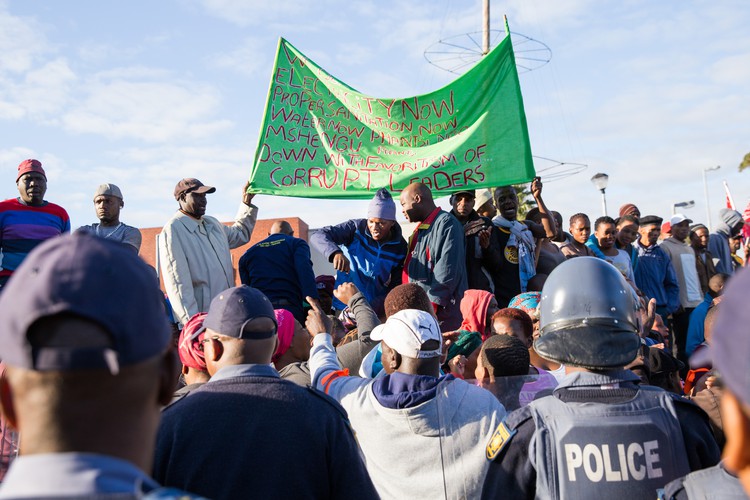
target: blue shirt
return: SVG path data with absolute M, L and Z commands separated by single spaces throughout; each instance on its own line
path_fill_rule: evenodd
M 14 460 L 0 487 L 0 499 L 26 497 L 39 498 L 58 497 L 81 498 L 104 494 L 132 494 L 134 498 L 140 497 L 143 493 L 160 488 L 158 484 L 133 464 L 127 461 L 109 456 L 95 454 L 70 452 L 71 453 L 55 453 L 20 456 Z M 127 498 L 122 495 L 117 498 Z
M 686 355 L 690 356 L 700 344 L 704 342 L 704 324 L 707 313 L 712 303 L 713 299 L 710 294 L 706 293 L 702 302 L 690 314 L 687 334 L 686 347 Z

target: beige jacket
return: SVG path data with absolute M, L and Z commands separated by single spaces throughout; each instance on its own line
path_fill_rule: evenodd
M 177 321 L 184 325 L 191 316 L 199 312 L 206 312 L 212 299 L 221 292 L 235 285 L 235 279 L 230 250 L 245 244 L 250 240 L 257 217 L 257 206 L 241 204 L 232 226 L 226 226 L 213 217 L 205 216 L 197 220 L 178 211 L 175 215 L 164 227 L 159 239 L 159 254 L 160 266 L 165 288 Z

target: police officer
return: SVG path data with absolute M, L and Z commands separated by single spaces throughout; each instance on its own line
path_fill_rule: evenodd
M 543 357 L 566 365 L 566 375 L 552 395 L 538 400 L 509 414 L 496 430 L 487 447 L 487 458 L 491 461 L 483 492 L 483 498 L 652 498 L 666 482 L 690 471 L 714 465 L 719 460 L 719 451 L 705 415 L 697 406 L 659 388 L 638 385 L 639 377 L 623 368 L 635 358 L 640 345 L 637 298 L 616 268 L 601 259 L 582 257 L 565 261 L 551 273 L 543 289 L 540 308 L 540 336 L 534 343 L 535 350 Z
M 713 498 L 732 499 L 750 498 L 750 412 L 750 371 L 747 366 L 750 355 L 750 310 L 747 306 L 750 293 L 750 273 L 745 272 L 737 275 L 724 291 L 723 299 L 717 310 L 717 317 L 710 346 L 708 350 L 719 379 L 724 388 L 721 404 L 721 416 L 727 441 L 724 450 L 722 462 L 714 467 L 692 473 L 667 485 L 662 498 L 677 499 L 698 499 Z

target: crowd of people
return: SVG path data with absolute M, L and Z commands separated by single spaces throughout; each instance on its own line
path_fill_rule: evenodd
M 715 231 L 678 213 L 668 219 L 641 213 L 635 204 L 622 205 L 617 219 L 573 213 L 565 232 L 562 215 L 546 207 L 539 177 L 530 184 L 535 206 L 519 221 L 519 199 L 513 186 L 455 192 L 449 213 L 437 206 L 428 185 L 412 183 L 398 194 L 403 216 L 416 227 L 406 238 L 396 219 L 396 202 L 388 189 L 377 190 L 364 217 L 324 227 L 305 240 L 296 237 L 288 221 L 275 221 L 266 238 L 249 248 L 234 269 L 229 251 L 250 241 L 259 211 L 245 185 L 235 223 L 229 226 L 206 214 L 207 196 L 217 190 L 192 177 L 178 181 L 174 193 L 179 209 L 164 227 L 158 245 L 162 293 L 155 270 L 138 257 L 140 231 L 119 221 L 124 195 L 114 183 L 98 186 L 93 199 L 98 223 L 72 230 L 65 209 L 45 200 L 46 176 L 40 161 L 27 159 L 18 166 L 18 197 L 0 203 L 0 331 L 2 444 L 12 438 L 19 456 L 0 448 L 5 476 L 0 484 L 0 498 L 672 498 L 744 498 L 750 494 L 750 307 L 750 277 L 739 254 L 744 223 L 741 213 L 723 208 Z M 309 244 L 332 263 L 336 276 L 314 276 Z

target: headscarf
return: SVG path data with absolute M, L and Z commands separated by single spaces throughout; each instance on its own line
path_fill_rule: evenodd
M 272 358 L 274 363 L 288 350 L 291 345 L 294 334 L 295 326 L 295 319 L 293 315 L 290 311 L 283 309 L 275 309 L 274 312 L 278 326 L 277 331 L 279 342 L 276 350 Z
M 486 337 L 486 331 L 487 311 L 491 300 L 494 296 L 490 292 L 483 290 L 474 290 L 470 289 L 465 292 L 460 304 L 460 311 L 464 320 L 458 330 L 473 332 L 478 332 L 484 341 Z
M 482 336 L 478 332 L 468 331 L 461 331 L 457 340 L 452 343 L 449 348 L 447 358 L 449 361 L 458 355 L 463 355 L 468 358 L 477 348 L 481 346 L 483 341 Z
M 525 292 L 516 296 L 509 302 L 508 307 L 522 310 L 528 314 L 532 319 L 538 319 L 538 309 L 541 297 L 541 292 Z
M 191 317 L 186 323 L 181 331 L 178 342 L 178 352 L 181 363 L 185 366 L 202 371 L 207 371 L 204 353 L 201 347 L 201 343 L 205 334 L 205 329 L 202 324 L 207 314 L 203 312 Z

